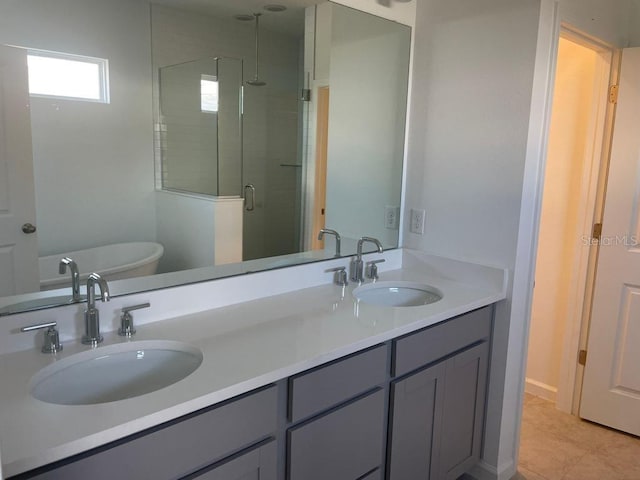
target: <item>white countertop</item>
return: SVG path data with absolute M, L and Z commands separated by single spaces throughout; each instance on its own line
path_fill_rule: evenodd
M 433 263 L 427 255 L 404 253 L 403 268 L 380 273 L 380 281 L 400 280 L 424 283 L 437 287 L 443 294 L 443 299 L 430 305 L 398 308 L 373 306 L 356 302 L 351 293 L 355 285 L 350 284 L 346 289 L 330 284 L 307 288 L 139 326 L 134 340 L 175 340 L 189 343 L 203 351 L 203 362 L 195 372 L 173 385 L 145 395 L 115 402 L 83 406 L 69 406 L 49 404 L 35 399 L 29 394 L 29 380 L 40 369 L 60 359 L 90 348 L 77 342 L 65 343 L 63 352 L 55 356 L 42 354 L 34 348 L 0 355 L 0 448 L 3 474 L 8 477 L 59 460 L 192 412 L 357 351 L 505 298 L 506 275 L 503 270 L 474 265 L 466 272 L 464 263 L 436 258 Z M 112 333 L 105 333 L 104 345 L 128 341 Z

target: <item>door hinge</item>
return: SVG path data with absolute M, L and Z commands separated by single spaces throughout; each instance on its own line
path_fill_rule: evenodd
M 587 354 L 587 350 L 580 350 L 579 352 L 578 359 L 578 363 L 583 366 L 587 365 L 586 364 Z
M 597 240 L 601 240 L 602 230 L 603 226 L 602 223 L 595 223 L 593 226 L 592 234 L 592 238 Z
M 609 102 L 613 104 L 617 104 L 619 87 L 618 85 L 611 85 L 609 88 Z

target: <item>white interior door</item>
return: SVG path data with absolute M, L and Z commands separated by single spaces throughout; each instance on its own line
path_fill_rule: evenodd
M 603 221 L 603 230 L 600 244 L 585 370 L 580 409 L 580 417 L 640 436 L 640 133 L 640 47 L 623 51 L 620 86 Z
M 39 276 L 37 258 L 37 235 L 28 225 L 35 226 L 36 220 L 33 168 L 26 51 L 21 49 L 0 46 L 0 296 L 31 292 L 39 290 Z

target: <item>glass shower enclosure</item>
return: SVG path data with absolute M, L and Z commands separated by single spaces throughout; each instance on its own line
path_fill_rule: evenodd
M 166 190 L 218 197 L 242 195 L 242 88 L 243 64 L 241 59 L 223 57 L 201 59 L 160 68 L 159 76 L 161 145 L 161 172 L 162 188 Z
M 301 130 L 298 91 L 298 58 L 296 49 L 288 65 L 267 63 L 266 71 L 271 74 L 265 86 L 243 86 L 243 61 L 237 58 L 225 57 L 211 57 L 159 68 L 159 145 L 155 145 L 160 154 L 159 176 L 162 190 L 200 197 L 245 197 L 242 225 L 242 260 L 249 260 L 301 252 L 301 212 L 302 184 L 300 158 Z

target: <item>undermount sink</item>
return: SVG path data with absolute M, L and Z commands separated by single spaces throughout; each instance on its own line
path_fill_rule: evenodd
M 438 289 L 432 286 L 420 283 L 401 281 L 391 281 L 389 282 L 379 282 L 363 285 L 354 289 L 353 296 L 358 300 L 364 303 L 381 306 L 404 307 L 422 306 L 437 302 L 442 299 L 443 295 Z
M 31 395 L 37 399 L 49 403 L 67 405 L 86 405 L 109 402 L 131 398 L 161 389 L 179 381 L 195 371 L 202 364 L 203 356 L 200 350 L 188 344 L 172 341 L 140 341 L 104 346 L 70 356 L 44 368 L 34 375 L 30 383 Z

